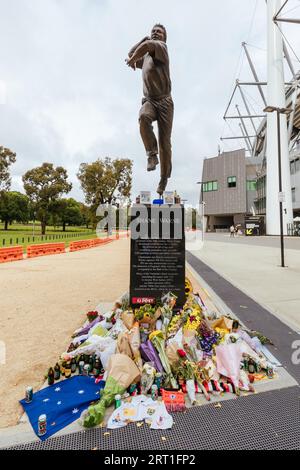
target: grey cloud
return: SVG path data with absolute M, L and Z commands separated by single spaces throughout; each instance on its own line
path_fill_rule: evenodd
M 7 86 L 7 103 L 0 106 L 0 144 L 9 146 L 17 152 L 18 159 L 13 168 L 15 188 L 20 189 L 20 176 L 28 169 L 47 161 L 66 166 L 73 184 L 72 195 L 82 200 L 83 196 L 76 178 L 76 173 L 81 162 L 108 155 L 132 158 L 134 162 L 133 196 L 141 190 L 155 190 L 159 174 L 146 174 L 144 150 L 139 135 L 137 121 L 142 93 L 141 72 L 134 72 L 124 65 L 127 52 L 134 43 L 149 32 L 154 23 L 161 22 L 167 27 L 175 109 L 173 140 L 174 159 L 171 186 L 192 203 L 197 203 L 199 190 L 195 183 L 201 178 L 202 157 L 216 155 L 223 126 L 222 118 L 232 87 L 241 41 L 247 40 L 255 1 L 242 2 L 238 0 L 214 0 L 207 2 L 196 0 L 151 0 L 25 0 L 0 1 L 0 33 L 1 37 L 0 58 L 0 78 Z M 264 2 L 258 2 L 258 10 L 249 40 L 264 48 L 266 22 Z M 265 73 L 265 59 L 259 51 L 257 58 L 260 73 Z M 244 73 L 249 75 L 249 70 L 244 66 Z

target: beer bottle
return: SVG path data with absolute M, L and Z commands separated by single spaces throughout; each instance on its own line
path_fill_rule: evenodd
M 249 358 L 248 366 L 248 370 L 250 374 L 254 374 L 256 372 L 255 367 L 255 363 L 253 359 L 251 358 Z
M 64 376 L 65 374 L 66 362 L 67 361 L 63 360 L 60 367 L 61 371 L 61 375 Z
M 94 367 L 97 359 L 97 355 L 95 353 L 92 357 L 93 361 L 92 364 L 94 369 Z
M 74 373 L 75 373 L 77 368 L 76 359 L 74 358 L 72 358 L 71 365 L 71 372 Z
M 60 376 L 61 372 L 60 367 L 58 363 L 57 362 L 54 368 L 54 380 L 59 380 L 60 378 Z
M 71 375 L 71 362 L 69 361 L 68 360 L 65 368 L 65 378 L 69 378 Z
M 83 361 L 84 362 L 85 362 L 85 358 L 83 354 L 82 353 L 79 357 L 78 362 L 78 364 Z
M 54 371 L 52 367 L 50 369 L 49 367 L 48 374 L 48 383 L 49 387 L 51 385 L 53 385 L 54 381 Z
M 89 360 L 87 363 L 89 367 L 88 372 L 89 375 L 92 375 L 93 371 L 93 356 L 91 356 L 90 355 Z
M 99 376 L 101 371 L 102 367 L 101 361 L 97 358 L 94 364 L 93 373 L 94 376 Z

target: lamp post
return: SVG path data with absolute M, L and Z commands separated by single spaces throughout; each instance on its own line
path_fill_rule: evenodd
M 204 182 L 200 181 L 195 184 L 200 184 L 201 186 L 201 197 L 200 195 L 202 208 L 201 214 L 202 222 L 202 241 L 204 241 L 204 208 L 205 204 L 204 199 L 204 195 L 203 186 Z
M 289 115 L 292 111 L 292 109 L 268 106 L 263 111 L 269 113 L 277 112 L 277 136 L 278 146 L 277 144 L 278 150 L 278 166 L 279 188 L 279 192 L 278 199 L 279 197 L 280 219 L 280 229 L 281 251 L 281 267 L 285 267 L 284 248 L 284 241 L 283 218 L 283 205 L 284 195 L 282 191 L 282 175 L 281 152 L 281 143 L 280 120 L 280 114 Z

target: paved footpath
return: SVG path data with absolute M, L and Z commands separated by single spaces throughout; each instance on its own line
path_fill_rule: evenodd
M 296 237 L 287 239 L 285 254 L 287 268 L 280 268 L 280 240 L 276 237 L 239 237 L 231 240 L 227 234 L 207 234 L 202 250 L 193 253 L 202 261 L 250 297 L 254 299 L 295 330 L 300 332 L 300 238 Z

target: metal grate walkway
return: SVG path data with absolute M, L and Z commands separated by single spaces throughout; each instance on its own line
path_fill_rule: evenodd
M 180 450 L 211 449 L 227 450 L 232 449 L 252 449 L 287 450 L 300 449 L 300 387 L 291 387 L 291 388 L 258 394 L 222 402 L 221 408 L 217 408 L 211 404 L 193 408 L 184 413 L 173 413 L 174 425 L 171 430 L 163 431 L 153 431 L 145 424 L 139 428 L 134 424 L 129 425 L 125 428 L 110 431 L 109 436 L 103 434 L 109 430 L 102 428 L 93 429 L 50 439 L 44 442 L 36 442 L 13 447 L 9 450 L 91 450 L 97 448 L 97 450 Z

